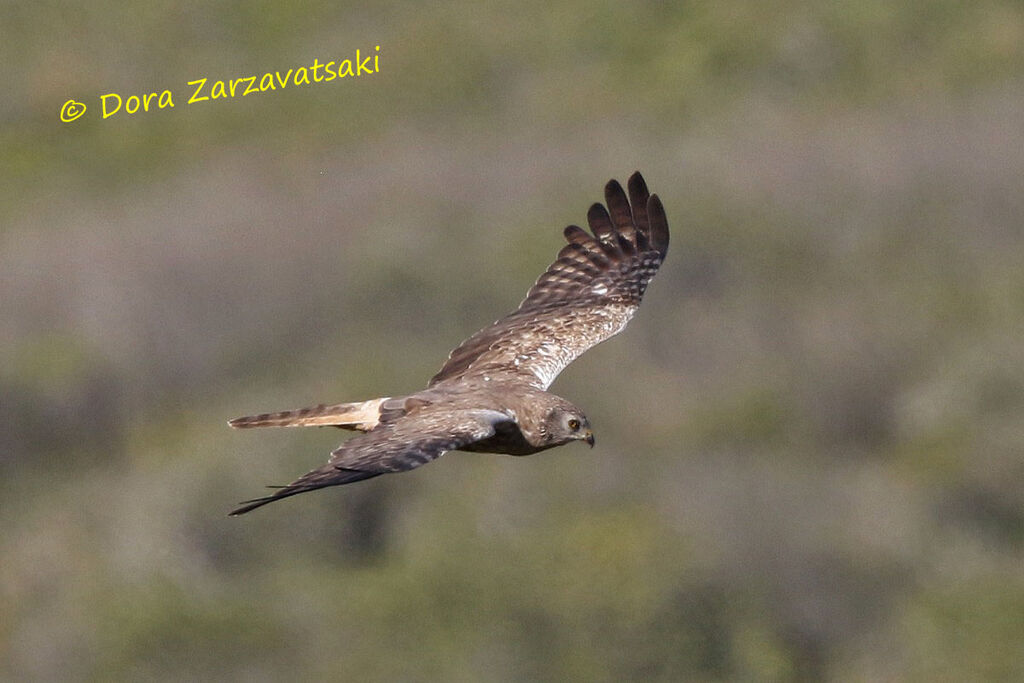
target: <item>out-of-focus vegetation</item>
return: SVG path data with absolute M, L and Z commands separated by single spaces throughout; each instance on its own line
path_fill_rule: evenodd
M 930 0 L 916 2 L 508 3 L 375 4 L 372 8 L 325 3 L 18 3 L 0 9 L 0 155 L 0 677 L 7 679 L 376 680 L 1007 680 L 1024 678 L 1024 235 L 1024 8 L 1017 2 Z M 223 422 L 243 413 L 408 392 L 424 384 L 454 344 L 515 305 L 557 250 L 563 225 L 582 221 L 605 181 L 640 168 L 664 201 L 674 233 L 668 259 L 629 330 L 572 365 L 553 388 L 586 409 L 597 430 L 597 449 L 565 448 L 523 460 L 456 453 L 416 472 L 294 498 L 239 519 L 225 517 L 232 504 L 316 466 L 339 440 L 335 430 L 235 433 Z M 363 54 L 381 45 L 379 75 L 187 106 L 187 80 L 234 78 Z M 98 95 L 157 91 L 174 90 L 175 109 L 99 119 Z M 80 121 L 61 125 L 56 114 L 69 97 L 91 106 Z

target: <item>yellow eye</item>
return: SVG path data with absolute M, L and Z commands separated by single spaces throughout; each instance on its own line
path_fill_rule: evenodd
M 578 430 L 580 426 L 580 420 L 573 418 L 568 421 L 568 425 L 571 430 L 574 431 Z

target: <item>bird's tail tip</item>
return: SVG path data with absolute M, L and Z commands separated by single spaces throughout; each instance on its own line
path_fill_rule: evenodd
M 329 405 L 321 404 L 299 409 L 242 416 L 228 421 L 229 426 L 238 429 L 261 427 L 326 426 L 333 426 L 364 431 L 372 429 L 379 421 L 381 404 L 388 399 L 384 397 L 367 401 Z

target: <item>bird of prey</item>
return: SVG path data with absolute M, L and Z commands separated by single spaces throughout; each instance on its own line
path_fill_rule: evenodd
M 410 470 L 432 461 L 452 450 L 519 455 L 527 455 L 574 441 L 585 441 L 593 448 L 594 436 L 588 419 L 576 405 L 546 390 L 559 373 L 586 350 L 621 331 L 637 309 L 647 286 L 666 256 L 670 236 L 664 209 L 657 195 L 651 195 L 638 171 L 628 181 L 628 195 L 614 178 L 605 186 L 606 207 L 597 202 L 590 207 L 587 217 L 591 233 L 571 224 L 563 231 L 566 241 L 553 264 L 541 275 L 516 310 L 476 333 L 452 351 L 444 365 L 423 390 L 407 395 L 241 417 L 228 422 L 234 428 L 281 426 L 333 426 L 362 432 L 333 451 L 328 462 L 268 496 L 246 501 L 229 514 L 238 516 L 270 502 L 320 488 L 351 483 L 385 474 Z

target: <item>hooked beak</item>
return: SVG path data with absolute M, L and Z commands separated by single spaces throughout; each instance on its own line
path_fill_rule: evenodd
M 593 448 L 595 444 L 595 438 L 593 432 L 588 430 L 585 435 L 584 439 L 589 446 Z

